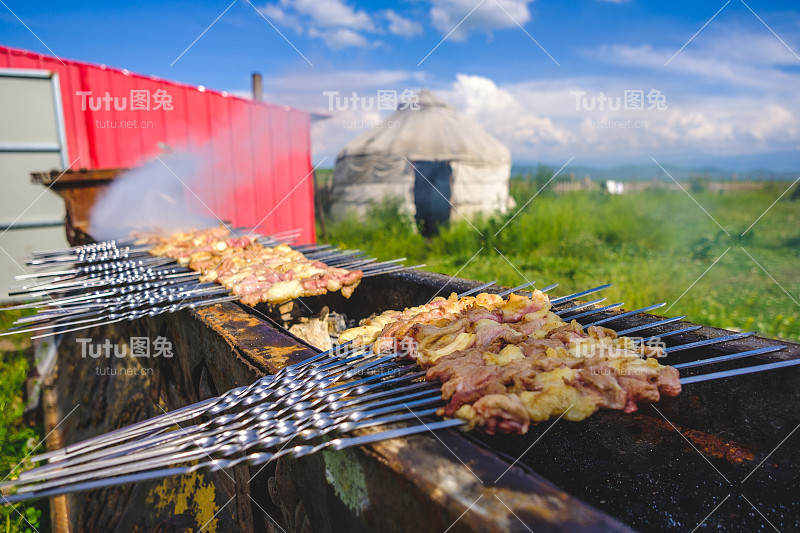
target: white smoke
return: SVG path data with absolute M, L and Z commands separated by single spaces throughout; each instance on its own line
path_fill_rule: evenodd
M 103 240 L 128 237 L 132 231 L 170 231 L 218 226 L 222 220 L 226 225 L 236 214 L 236 201 L 255 201 L 251 188 L 254 180 L 236 178 L 236 172 L 243 172 L 236 164 L 237 160 L 252 157 L 252 152 L 269 144 L 272 135 L 269 121 L 252 119 L 249 113 L 239 112 L 225 128 L 217 128 L 212 138 L 196 144 L 171 147 L 159 143 L 162 153 L 117 177 L 95 204 L 91 212 L 89 232 L 94 239 Z M 273 161 L 276 166 L 285 154 L 273 154 Z M 273 206 L 259 206 L 266 214 Z M 252 170 L 271 171 L 262 168 Z
M 203 177 L 207 162 L 203 156 L 188 152 L 164 154 L 155 159 L 128 171 L 117 177 L 94 206 L 91 213 L 89 233 L 96 240 L 125 238 L 133 231 L 173 231 L 181 229 L 207 227 L 218 225 L 219 221 L 206 205 L 211 201 L 210 191 Z

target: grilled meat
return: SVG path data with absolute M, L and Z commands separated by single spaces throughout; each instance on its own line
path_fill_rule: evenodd
M 299 297 L 319 295 L 340 290 L 345 297 L 350 297 L 362 278 L 362 271 L 330 267 L 324 263 L 308 259 L 300 252 L 284 244 L 273 247 L 267 247 L 255 242 L 255 237 L 245 236 L 231 237 L 226 228 L 214 228 L 154 238 L 155 246 L 149 251 L 153 255 L 170 257 L 201 273 L 200 281 L 215 281 L 241 297 L 241 302 L 250 305 L 265 302 L 280 304 Z
M 452 319 L 456 314 L 471 306 L 488 311 L 502 304 L 504 299 L 496 295 L 483 293 L 473 297 L 458 298 L 454 292 L 449 298 L 437 297 L 426 304 L 401 311 L 390 310 L 374 317 L 362 320 L 360 326 L 343 331 L 338 338 L 340 343 L 352 341 L 353 346 L 363 346 L 373 344 L 376 351 L 394 350 L 393 338 L 406 332 L 410 328 L 417 324 L 436 319 Z
M 656 358 L 663 355 L 661 348 L 639 345 L 607 328 L 592 326 L 585 330 L 576 320 L 568 323 L 552 312 L 549 298 L 536 290 L 530 298 L 512 295 L 506 300 L 487 294 L 458 299 L 454 296 L 401 312 L 388 311 L 339 336 L 361 345 L 373 343 L 375 350 L 401 349 L 427 370 L 427 380 L 442 382 L 442 398 L 449 403 L 439 411 L 442 416 L 458 416 L 489 433 L 525 433 L 531 425 L 559 416 L 572 421 L 581 421 L 601 408 L 634 412 L 638 403 L 659 401 L 662 396 L 676 396 L 681 390 L 677 369 L 659 364 Z

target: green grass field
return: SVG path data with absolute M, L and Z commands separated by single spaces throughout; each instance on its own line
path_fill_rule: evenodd
M 2 338 L 0 342 L 0 480 L 4 477 L 14 478 L 21 470 L 31 467 L 26 463 L 20 464 L 41 440 L 43 436 L 41 424 L 31 426 L 23 416 L 25 407 L 23 393 L 26 379 L 32 364 L 32 351 L 29 335 L 16 335 Z M 37 530 L 41 533 L 49 530 L 49 518 L 46 514 L 47 501 L 40 501 L 12 506 L 0 506 L 0 532 L 17 532 L 32 533 Z M 24 315 L 18 311 L 0 311 L 0 331 L 7 331 L 14 321 Z M 39 452 L 44 451 L 44 444 L 35 449 Z
M 427 240 L 415 232 L 413 220 L 391 203 L 374 207 L 367 224 L 352 218 L 327 222 L 325 241 L 364 250 L 381 259 L 407 256 L 410 264 L 425 263 L 428 270 L 483 281 L 496 280 L 511 287 L 534 279 L 538 287 L 560 282 L 553 294 L 566 294 L 608 282 L 615 286 L 603 293 L 609 303 L 624 301 L 628 309 L 665 301 L 670 308 L 659 312 L 672 316 L 686 313 L 691 321 L 737 330 L 754 330 L 766 335 L 800 342 L 800 268 L 800 200 L 790 200 L 791 192 L 773 206 L 743 237 L 742 233 L 788 188 L 788 183 L 767 184 L 761 191 L 709 193 L 698 182 L 689 192 L 706 213 L 685 193 L 678 190 L 659 189 L 614 196 L 598 192 L 580 191 L 560 195 L 546 189 L 523 207 L 540 187 L 540 180 L 512 180 L 512 189 L 519 211 L 468 221 L 460 220 L 453 222 L 436 237 Z

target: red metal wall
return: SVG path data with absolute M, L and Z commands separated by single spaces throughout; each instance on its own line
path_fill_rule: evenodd
M 224 93 L 139 75 L 104 66 L 59 59 L 27 51 L 0 46 L 0 68 L 49 70 L 57 72 L 60 80 L 69 162 L 79 159 L 72 168 L 113 168 L 137 166 L 163 153 L 160 143 L 176 151 L 189 150 L 204 154 L 213 153 L 213 161 L 199 179 L 202 185 L 192 185 L 214 215 L 237 226 L 254 226 L 260 223 L 263 232 L 268 233 L 296 229 L 302 229 L 301 242 L 313 242 L 315 238 L 314 217 L 314 196 L 310 142 L 310 114 L 292 108 L 244 99 Z M 92 97 L 109 95 L 127 99 L 125 110 L 110 109 L 82 110 L 82 98 L 77 92 L 92 91 Z M 147 90 L 151 98 L 151 110 L 130 110 L 130 90 Z M 152 97 L 159 89 L 169 94 L 173 110 L 153 109 Z M 146 121 L 148 127 L 128 128 L 101 128 L 108 121 L 118 124 L 122 121 Z M 210 215 L 190 191 L 186 191 L 186 200 L 199 214 Z

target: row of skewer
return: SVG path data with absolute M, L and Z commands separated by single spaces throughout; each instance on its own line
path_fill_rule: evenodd
M 433 415 L 443 403 L 439 383 L 424 381 L 424 372 L 400 353 L 375 353 L 370 347 L 352 348 L 345 344 L 269 375 L 248 386 L 231 389 L 224 394 L 91 439 L 30 458 L 34 462 L 48 461 L 45 465 L 21 473 L 17 479 L 0 484 L 6 503 L 196 472 L 212 472 L 242 464 L 255 466 L 286 457 L 300 457 L 328 449 L 336 450 L 426 432 L 460 427 L 466 423 L 459 419 L 439 420 Z M 614 321 L 661 307 L 663 303 L 600 318 L 623 303 L 599 306 L 604 299 L 576 302 L 611 286 L 604 285 L 551 300 L 555 313 L 567 321 L 577 319 L 585 329 L 595 324 L 613 328 Z M 786 348 L 778 345 L 673 364 L 668 359 L 675 354 L 721 344 L 752 336 L 752 331 L 672 345 L 664 350 L 670 365 L 682 370 L 768 354 Z M 677 337 L 698 330 L 700 326 L 682 327 L 650 336 L 654 329 L 674 324 L 686 317 L 664 318 L 617 331 L 621 335 L 641 334 L 636 343 Z M 683 377 L 682 385 L 798 365 L 800 359 L 787 360 Z M 459 297 L 491 289 L 493 281 L 463 293 Z M 522 290 L 530 283 L 498 293 L 504 296 Z M 555 284 L 541 290 L 553 290 Z
M 36 300 L 6 309 L 37 308 L 37 314 L 19 319 L 9 331 L 1 334 L 34 333 L 33 339 L 75 331 L 96 326 L 189 309 L 194 309 L 240 299 L 215 282 L 201 282 L 199 273 L 179 264 L 173 259 L 149 255 L 149 244 L 140 244 L 133 240 L 116 241 L 112 240 L 59 250 L 36 252 L 26 261 L 27 266 L 38 271 L 16 277 L 23 284 L 10 292 L 10 296 Z M 417 267 L 402 266 L 404 258 L 380 262 L 358 250 L 346 250 L 327 245 L 291 246 L 311 260 L 322 262 L 329 266 L 362 271 L 364 278 Z M 256 238 L 257 243 L 267 246 L 293 243 L 300 232 L 291 231 Z M 253 228 L 235 228 L 231 236 L 252 236 Z

